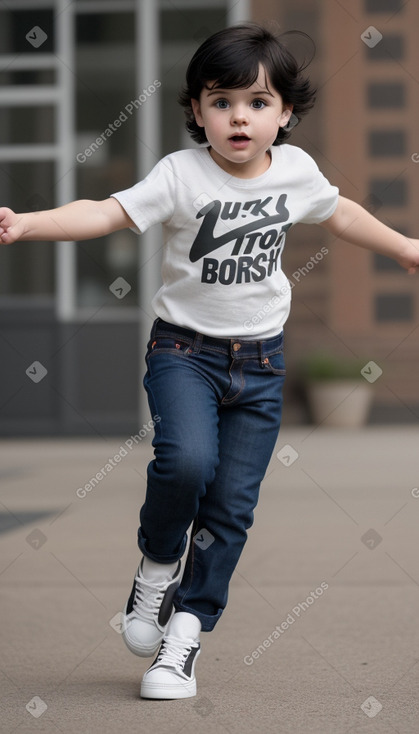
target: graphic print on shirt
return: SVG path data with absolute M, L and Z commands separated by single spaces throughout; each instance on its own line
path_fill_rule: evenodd
M 273 208 L 273 196 L 244 202 L 230 200 L 223 203 L 218 200 L 211 201 L 198 211 L 196 218 L 204 218 L 190 250 L 189 259 L 193 263 L 203 258 L 201 279 L 202 283 L 210 284 L 219 283 L 227 285 L 262 281 L 277 271 L 280 264 L 280 256 L 285 244 L 286 233 L 293 224 L 288 222 L 289 212 L 286 206 L 287 194 L 281 194 Z M 234 229 L 228 229 L 224 234 L 214 235 L 218 222 L 246 218 L 251 215 L 252 220 Z M 206 257 L 216 250 L 231 242 L 232 246 L 230 257 L 220 260 L 214 257 Z M 286 222 L 281 228 L 274 226 Z

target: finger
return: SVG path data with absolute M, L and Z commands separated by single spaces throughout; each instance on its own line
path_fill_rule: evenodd
M 11 232 L 11 228 L 0 228 L 0 232 L 1 232 L 0 236 L 0 240 L 2 244 L 9 244 L 14 241 L 13 240 L 13 236 Z

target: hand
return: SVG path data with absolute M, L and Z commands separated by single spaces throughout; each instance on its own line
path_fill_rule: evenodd
M 416 270 L 419 266 L 419 240 L 411 239 L 406 239 L 406 247 L 401 257 L 397 257 L 397 262 L 404 268 L 405 268 L 410 276 L 416 273 Z
M 17 214 L 9 208 L 4 207 L 0 207 L 0 244 L 10 244 L 19 240 L 22 236 L 25 230 L 24 223 L 24 218 L 22 214 Z

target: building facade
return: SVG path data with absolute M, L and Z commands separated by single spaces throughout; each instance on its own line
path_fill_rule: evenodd
M 318 88 L 316 107 L 294 132 L 292 142 L 300 145 L 312 155 L 325 175 L 340 188 L 341 194 L 360 203 L 388 225 L 408 236 L 418 238 L 417 201 L 419 190 L 419 139 L 417 128 L 419 109 L 419 51 L 416 36 L 419 20 L 419 5 L 401 0 L 344 0 L 314 3 L 309 0 L 296 0 L 289 3 L 268 3 L 257 17 L 261 19 L 275 13 L 279 25 L 285 29 L 299 28 L 316 41 L 316 56 L 309 70 Z M 283 261 L 288 276 L 294 274 L 293 307 L 286 331 L 288 364 L 292 369 L 306 353 L 321 348 L 347 359 L 373 360 L 383 372 L 374 385 L 373 422 L 416 422 L 419 415 L 419 381 L 415 367 L 419 352 L 419 308 L 417 279 L 410 276 L 394 261 L 325 237 L 321 228 L 300 226 L 290 235 Z M 301 400 L 292 401 L 293 389 L 289 381 L 291 418 L 304 419 Z M 306 267 L 324 244 L 330 252 L 309 271 Z
M 260 0 L 252 2 L 179 0 L 175 4 L 165 0 L 73 0 L 14 0 L 13 9 L 0 9 L 0 203 L 18 211 L 48 209 L 76 198 L 102 199 L 142 178 L 163 154 L 190 145 L 176 98 L 190 57 L 203 38 L 226 25 L 252 18 L 281 31 L 303 30 L 310 38 L 287 34 L 286 41 L 301 60 L 316 55 L 308 70 L 318 88 L 317 108 L 294 129 L 291 141 L 307 150 L 342 194 L 360 202 L 384 221 L 408 235 L 419 235 L 415 217 L 419 178 L 419 141 L 416 134 L 419 101 L 417 29 L 419 8 L 401 0 L 284 1 Z M 129 230 L 87 243 L 22 243 L 0 250 L 0 431 L 2 435 L 101 435 L 130 432 L 149 419 L 141 383 L 145 345 L 153 315 L 149 303 L 160 282 L 161 241 L 159 227 L 139 238 Z M 290 233 L 282 262 L 293 285 L 293 310 L 286 329 L 288 372 L 286 411 L 289 422 L 307 419 L 293 369 L 306 354 L 320 346 L 349 359 L 355 356 L 375 361 L 384 372 L 376 384 L 372 420 L 415 421 L 419 411 L 415 364 L 418 353 L 418 284 L 391 261 L 328 238 L 322 228 L 300 226 Z

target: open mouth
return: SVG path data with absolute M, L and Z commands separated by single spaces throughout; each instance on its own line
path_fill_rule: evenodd
M 234 142 L 241 142 L 246 141 L 250 139 L 247 135 L 243 133 L 244 134 L 236 134 L 228 138 Z
M 247 134 L 241 133 L 236 133 L 229 138 L 230 147 L 235 150 L 243 150 L 247 149 L 247 148 L 250 143 L 250 139 Z

